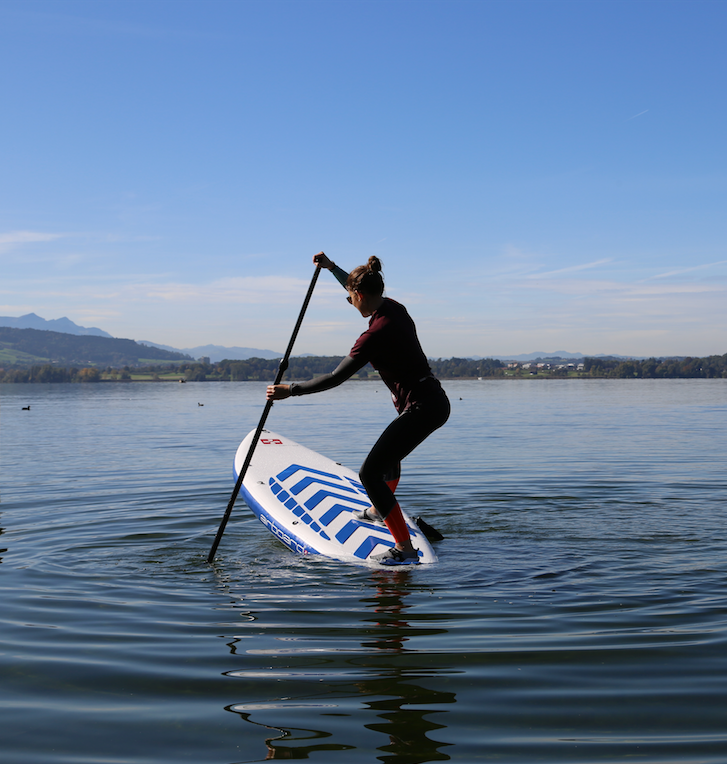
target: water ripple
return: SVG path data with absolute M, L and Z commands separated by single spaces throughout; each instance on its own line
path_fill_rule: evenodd
M 438 566 L 389 571 L 293 556 L 238 505 L 213 567 L 204 561 L 231 490 L 231 460 L 238 442 L 259 417 L 264 384 L 3 386 L 2 501 L 0 508 L 0 660 L 3 755 L 15 764 L 214 762 L 232 764 L 276 758 L 399 764 L 432 761 L 578 762 L 723 763 L 727 748 L 723 704 L 727 667 L 727 530 L 724 455 L 727 451 L 727 384 L 715 380 L 624 383 L 450 383 L 453 419 L 406 462 L 400 500 L 443 532 Z M 355 468 L 390 414 L 371 382 L 274 409 L 275 427 Z M 350 411 L 365 409 L 371 414 L 350 437 Z M 14 414 L 20 397 L 34 417 Z

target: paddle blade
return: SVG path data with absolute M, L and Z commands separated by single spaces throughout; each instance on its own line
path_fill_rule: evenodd
M 421 517 L 415 517 L 414 521 L 429 542 L 444 540 L 444 536 L 437 530 L 430 525 Z

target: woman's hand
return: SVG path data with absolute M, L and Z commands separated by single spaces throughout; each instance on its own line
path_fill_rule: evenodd
M 313 262 L 321 267 L 325 269 L 332 270 L 335 265 L 322 251 L 313 256 Z
M 290 385 L 284 384 L 278 385 L 269 385 L 267 388 L 267 394 L 266 396 L 268 401 L 282 400 L 290 397 Z

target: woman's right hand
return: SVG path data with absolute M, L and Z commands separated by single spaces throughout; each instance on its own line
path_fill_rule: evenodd
M 266 396 L 268 401 L 283 400 L 290 397 L 290 385 L 284 384 L 277 385 L 269 385 L 267 388 L 267 394 Z
M 329 270 L 331 270 L 335 265 L 322 251 L 313 256 L 313 262 L 318 265 L 322 268 Z

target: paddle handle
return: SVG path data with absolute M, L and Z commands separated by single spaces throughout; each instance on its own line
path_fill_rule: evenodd
M 266 421 L 274 401 L 268 400 L 265 407 L 239 474 L 234 488 L 207 559 L 207 563 L 212 563 L 241 487 L 248 468 L 251 462 L 254 451 L 262 433 Z M 302 307 L 285 353 L 279 365 L 274 384 L 279 385 L 289 364 L 289 358 L 300 328 L 321 269 L 320 265 L 317 265 Z

